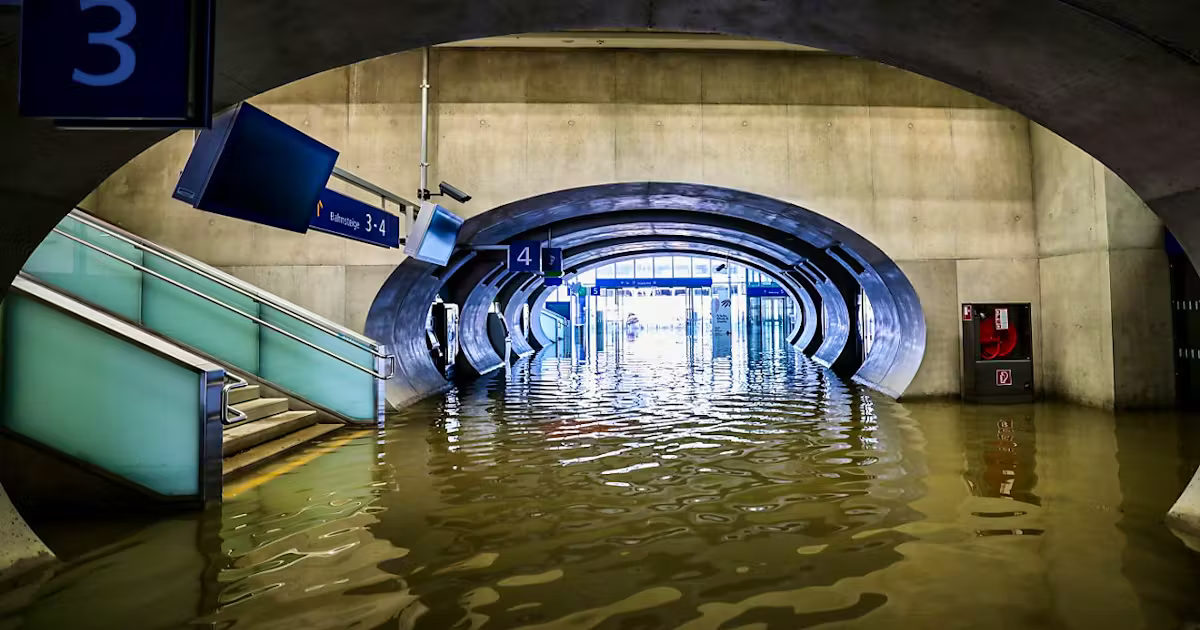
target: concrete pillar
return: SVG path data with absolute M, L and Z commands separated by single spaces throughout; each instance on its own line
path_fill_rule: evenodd
M 4 592 L 22 574 L 55 560 L 55 556 L 29 527 L 10 500 L 3 487 L 0 485 L 0 593 Z
M 1184 543 L 1200 554 L 1200 469 L 1198 469 L 1186 489 L 1169 511 L 1167 520 L 1170 527 Z
M 1045 392 L 1052 396 L 1103 408 L 1169 407 L 1175 402 L 1171 339 L 1169 267 L 1162 245 L 1163 225 L 1123 181 L 1087 154 L 1042 127 L 1031 125 L 1034 192 L 1040 272 L 1043 382 Z

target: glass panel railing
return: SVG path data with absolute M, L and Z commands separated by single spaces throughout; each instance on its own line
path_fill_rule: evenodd
M 104 308 L 109 311 L 131 320 L 138 320 L 141 309 L 142 275 L 137 269 L 73 241 L 66 237 L 52 232 L 35 251 L 26 264 L 24 270 L 45 282 Z M 138 264 L 143 262 L 143 253 L 134 247 L 68 217 L 59 224 L 60 230 Z
M 252 374 L 261 374 L 259 324 L 223 306 L 231 306 L 242 313 L 258 317 L 260 313 L 258 304 L 251 299 L 199 275 L 175 263 L 147 254 L 146 267 L 166 277 L 218 301 L 214 303 L 157 277 L 147 275 L 144 282 L 144 305 L 142 324 L 147 328 L 235 366 Z
M 24 271 L 40 280 L 240 370 L 253 374 L 303 399 L 357 421 L 369 422 L 377 420 L 377 379 L 386 375 L 376 370 L 376 361 L 383 354 L 349 331 L 340 334 L 324 324 L 304 317 L 302 311 L 248 292 L 225 279 L 215 270 L 205 270 L 197 263 L 147 243 L 133 244 L 129 237 L 89 217 L 82 220 L 72 215 L 65 218 L 29 259 Z
M 205 488 L 203 449 L 208 413 L 218 410 L 206 408 L 206 388 L 210 379 L 223 379 L 224 372 L 209 362 L 207 371 L 198 356 L 191 366 L 174 361 L 104 327 L 13 290 L 2 304 L 3 368 L 0 383 L 0 424 L 7 430 L 164 497 L 214 499 L 212 488 Z M 219 404 L 219 380 L 214 389 Z
M 261 343 L 262 368 L 261 377 L 288 390 L 306 392 L 313 402 L 335 409 L 354 419 L 369 419 L 375 416 L 375 378 L 370 374 L 275 331 L 266 330 Z M 336 338 L 306 324 L 287 314 L 272 307 L 263 305 L 263 318 L 281 329 L 330 352 L 362 368 L 374 370 L 374 357 L 364 349 L 343 339 Z

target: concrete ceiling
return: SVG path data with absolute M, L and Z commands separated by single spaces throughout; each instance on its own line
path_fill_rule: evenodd
M 837 0 L 578 0 L 573 2 L 457 0 L 291 0 L 233 0 L 220 3 L 217 29 L 215 103 L 218 109 L 321 71 L 396 52 L 451 42 L 524 33 L 612 28 L 717 33 L 790 42 L 882 62 L 948 83 L 1010 108 L 1051 129 L 1106 164 L 1134 188 L 1165 221 L 1194 258 L 1200 254 L 1200 58 L 1200 3 L 1172 0 Z M 18 7 L 0 6 L 0 203 L 0 276 L 11 278 L 53 225 L 113 171 L 166 135 L 162 132 L 61 132 L 46 121 L 22 119 L 16 115 Z
M 658 31 L 614 30 L 597 30 L 593 31 L 567 31 L 555 33 L 535 33 L 484 38 L 443 44 L 438 47 L 453 48 L 512 48 L 535 49 L 554 48 L 621 49 L 696 50 L 808 52 L 814 53 L 825 52 L 816 48 L 783 42 L 713 33 L 674 33 Z

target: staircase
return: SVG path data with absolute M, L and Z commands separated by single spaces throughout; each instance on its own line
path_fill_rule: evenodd
M 228 477 L 280 456 L 298 447 L 312 442 L 345 426 L 344 424 L 321 424 L 316 411 L 289 409 L 289 398 L 263 397 L 261 385 L 246 385 L 229 391 L 229 406 L 246 417 L 242 420 L 225 426 L 222 439 L 223 477 Z
M 137 236 L 77 209 L 63 219 L 30 257 L 12 287 L 19 297 L 5 301 L 2 336 L 6 362 L 17 356 L 13 339 L 36 340 L 22 346 L 21 365 L 46 367 L 34 380 L 22 373 L 22 387 L 0 387 L 0 430 L 19 431 L 30 441 L 100 469 L 162 501 L 203 503 L 221 498 L 215 449 L 209 450 L 220 432 L 222 477 L 234 475 L 320 439 L 344 426 L 379 426 L 386 403 L 383 384 L 397 371 L 396 358 L 377 342 L 312 313 L 215 268 Z M 17 396 L 38 389 L 67 392 L 88 387 L 107 391 L 130 386 L 129 396 L 113 396 L 105 409 L 92 409 L 91 424 L 78 424 L 69 405 L 57 410 L 54 423 L 23 420 L 47 416 L 34 395 Z M 134 380 L 117 378 L 112 367 L 116 358 L 141 370 L 141 377 L 173 392 L 131 413 L 122 403 L 136 395 Z M 63 383 L 61 366 L 50 363 L 69 351 L 77 359 L 71 383 Z M 125 436 L 120 440 L 88 440 L 98 422 Z M 61 312 L 59 327 L 75 336 L 68 340 L 51 335 L 44 321 Z M 155 444 L 155 465 L 143 463 L 141 439 Z M 197 461 L 185 436 L 193 434 L 205 446 Z M 96 372 L 104 372 L 106 387 L 97 386 Z M 161 358 L 173 367 L 151 368 Z M 165 415 L 171 418 L 160 426 L 152 423 Z M 111 441 L 122 441 L 122 449 L 111 448 Z M 200 393 L 199 405 L 190 399 L 194 392 Z M 18 414 L 8 409 L 19 402 Z

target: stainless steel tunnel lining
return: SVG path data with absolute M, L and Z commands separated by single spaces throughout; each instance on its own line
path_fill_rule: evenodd
M 870 242 L 847 227 L 800 206 L 746 192 L 696 184 L 642 182 L 592 186 L 555 192 L 510 203 L 468 219 L 458 239 L 459 251 L 445 270 L 407 259 L 384 284 L 368 315 L 367 333 L 382 341 L 407 363 L 389 386 L 389 400 L 394 405 L 445 388 L 444 378 L 435 370 L 424 342 L 424 326 L 430 305 L 438 294 L 461 305 L 461 357 L 469 373 L 482 374 L 504 365 L 487 335 L 487 313 L 498 299 L 509 330 L 514 330 L 521 303 L 531 303 L 535 322 L 544 299 L 540 278 L 504 271 L 504 252 L 473 249 L 527 238 L 542 239 L 548 231 L 554 234 L 553 245 L 565 248 L 565 268 L 583 267 L 602 258 L 652 251 L 708 252 L 735 257 L 775 278 L 804 310 L 811 325 L 797 328 L 788 335 L 815 359 L 868 386 L 893 396 L 901 395 L 914 376 L 924 354 L 925 322 L 915 290 L 894 262 Z M 846 347 L 856 333 L 857 295 L 862 291 L 874 307 L 878 332 L 870 352 L 862 358 Z M 528 340 L 516 340 L 517 353 L 525 353 Z

